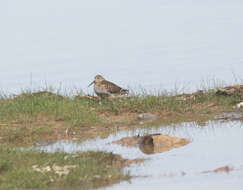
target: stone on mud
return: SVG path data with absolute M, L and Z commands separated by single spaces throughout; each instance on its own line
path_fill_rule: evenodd
M 236 106 L 238 109 L 242 107 L 243 107 L 243 102 L 241 102 L 236 105 Z
M 142 121 L 153 121 L 157 119 L 157 116 L 155 114 L 149 113 L 141 113 L 143 114 L 139 114 L 137 118 L 137 120 Z

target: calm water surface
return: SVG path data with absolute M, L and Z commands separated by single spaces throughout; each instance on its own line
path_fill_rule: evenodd
M 217 122 L 208 122 L 203 126 L 199 126 L 195 123 L 184 123 L 173 126 L 163 126 L 158 128 L 144 129 L 138 129 L 134 131 L 126 131 L 111 135 L 105 139 L 98 138 L 94 140 L 87 141 L 81 144 L 68 141 L 63 141 L 55 143 L 51 145 L 39 147 L 39 149 L 51 152 L 58 150 L 73 153 L 77 151 L 100 150 L 121 154 L 123 157 L 132 159 L 137 158 L 144 158 L 148 160 L 141 164 L 134 164 L 126 169 L 134 176 L 139 176 L 131 180 L 132 183 L 124 182 L 105 189 L 107 190 L 144 189 L 161 189 L 161 187 L 168 189 L 219 189 L 226 190 L 230 189 L 239 190 L 243 188 L 243 150 L 241 146 L 243 142 L 243 127 L 241 122 L 229 122 L 225 123 Z M 147 133 L 161 133 L 190 139 L 191 143 L 181 148 L 171 150 L 167 152 L 147 155 L 140 151 L 139 148 L 130 148 L 112 144 L 111 142 L 127 136 L 141 135 Z M 234 168 L 230 173 L 202 173 L 202 172 L 215 169 L 227 165 Z
M 73 0 L 44 0 L 40 1 L 26 0 L 12 0 L 8 1 L 0 1 L 0 21 L 1 25 L 0 36 L 0 89 L 6 92 L 18 92 L 23 88 L 38 88 L 47 85 L 69 89 L 77 88 L 82 89 L 86 92 L 93 92 L 87 86 L 94 76 L 98 73 L 122 86 L 138 89 L 140 85 L 147 90 L 162 89 L 169 90 L 179 86 L 187 87 L 185 90 L 193 90 L 200 87 L 202 79 L 215 78 L 229 83 L 234 82 L 234 75 L 240 80 L 243 67 L 243 10 L 243 3 L 239 0 L 216 0 L 212 1 L 206 0 L 193 1 L 189 0 L 153 0 L 149 1 L 141 0 L 91 0 L 87 1 Z

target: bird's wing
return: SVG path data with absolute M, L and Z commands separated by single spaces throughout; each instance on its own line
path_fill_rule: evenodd
M 109 93 L 119 93 L 122 88 L 113 83 L 109 81 L 102 81 L 102 84 L 106 86 L 105 87 Z

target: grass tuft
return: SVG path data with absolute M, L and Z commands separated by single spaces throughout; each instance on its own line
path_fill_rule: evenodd
M 24 151 L 14 150 L 0 146 L 0 189 L 8 190 L 17 189 L 70 189 L 71 185 L 73 189 L 87 189 L 104 186 L 115 183 L 121 180 L 128 180 L 130 177 L 128 173 L 123 174 L 122 168 L 126 166 L 125 162 L 128 162 L 120 157 L 120 156 L 109 153 L 101 152 L 91 152 L 77 153 L 74 155 L 58 152 L 59 153 L 49 153 L 33 151 Z M 68 170 L 68 173 L 60 176 L 55 168 L 56 167 L 64 168 L 66 166 L 76 166 L 73 168 Z M 36 171 L 33 167 L 42 168 L 49 168 L 49 171 Z

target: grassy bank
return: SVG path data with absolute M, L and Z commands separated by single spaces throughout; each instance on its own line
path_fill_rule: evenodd
M 197 121 L 202 122 L 213 118 L 216 114 L 232 110 L 234 105 L 242 99 L 241 94 L 225 95 L 208 92 L 203 92 L 191 94 L 185 94 L 174 96 L 167 94 L 161 94 L 156 96 L 146 95 L 140 95 L 122 98 L 106 99 L 101 100 L 95 97 L 86 96 L 68 97 L 55 93 L 43 91 L 32 93 L 24 93 L 15 97 L 6 97 L 0 99 L 0 142 L 10 145 L 29 145 L 37 142 L 41 140 L 53 140 L 74 138 L 85 139 L 100 136 L 106 136 L 117 130 L 130 128 L 132 126 L 137 126 L 141 124 L 137 119 L 137 114 L 150 112 L 158 116 L 157 120 L 149 124 L 151 125 L 176 123 L 186 121 Z
M 49 91 L 43 91 L 23 93 L 15 97 L 7 96 L 0 98 L 0 186 L 0 190 L 17 189 L 71 189 L 87 189 L 104 186 L 116 183 L 122 180 L 128 180 L 130 176 L 122 172 L 122 168 L 136 161 L 122 159 L 120 156 L 102 152 L 89 152 L 79 153 L 72 155 L 59 152 L 55 153 L 48 153 L 33 151 L 19 151 L 12 147 L 33 145 L 39 141 L 70 139 L 74 138 L 82 140 L 99 136 L 104 137 L 119 130 L 128 130 L 142 126 L 145 127 L 183 122 L 197 121 L 199 124 L 214 118 L 214 116 L 223 112 L 232 111 L 237 103 L 243 100 L 243 93 L 239 92 L 228 94 L 224 91 L 220 92 L 213 90 L 188 94 L 175 95 L 165 94 L 160 94 L 156 96 L 150 95 L 139 95 L 120 98 L 102 99 L 91 96 L 78 96 L 72 97 L 63 95 Z M 139 113 L 151 113 L 157 116 L 157 119 L 151 122 L 139 121 L 137 118 Z
M 73 155 L 62 153 L 53 153 L 55 154 L 33 151 L 19 151 L 0 146 L 0 190 L 25 189 L 68 189 L 88 189 L 110 185 L 122 180 L 127 180 L 130 178 L 128 173 L 123 174 L 122 168 L 133 162 L 131 161 L 123 159 L 120 156 L 109 153 L 99 152 L 93 152 L 77 153 Z

